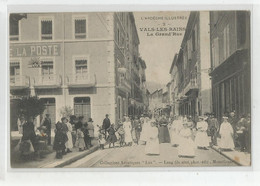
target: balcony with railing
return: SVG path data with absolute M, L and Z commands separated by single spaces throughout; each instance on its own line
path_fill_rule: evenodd
M 37 88 L 56 88 L 61 87 L 62 83 L 62 80 L 60 75 L 52 74 L 44 74 L 46 75 L 35 76 L 34 79 L 34 87 Z
M 184 95 L 188 95 L 193 91 L 198 90 L 198 86 L 197 79 L 195 78 L 193 78 L 189 80 L 186 85 L 184 89 Z
M 125 77 L 121 77 L 123 76 L 119 77 L 118 82 L 118 88 L 122 90 L 127 91 L 127 90 L 130 91 L 131 89 L 131 85 L 130 80 L 129 80 Z
M 131 83 L 129 79 L 130 75 L 130 74 L 127 68 L 123 67 L 121 67 L 117 69 L 118 71 L 118 77 L 119 75 L 118 82 L 118 88 L 124 91 L 131 91 Z
M 96 84 L 96 75 L 94 74 L 92 75 L 88 73 L 81 73 L 77 74 L 71 74 L 66 77 L 66 85 L 70 88 L 81 88 L 81 87 L 85 88 L 94 87 Z
M 24 89 L 29 88 L 30 84 L 30 78 L 27 76 L 16 75 L 14 76 L 10 76 L 10 89 L 14 90 L 19 89 Z

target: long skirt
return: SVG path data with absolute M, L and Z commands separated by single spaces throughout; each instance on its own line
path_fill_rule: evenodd
M 171 133 L 171 145 L 179 145 L 181 136 L 180 136 L 178 132 L 172 130 Z
M 197 146 L 198 147 L 208 147 L 209 145 L 209 138 L 207 134 L 207 132 L 204 132 L 198 131 L 196 135 L 195 142 L 195 143 Z
M 158 127 L 159 133 L 159 143 L 170 143 L 170 136 L 169 131 L 167 126 L 160 126 Z
M 20 140 L 18 144 L 15 148 L 15 150 L 19 151 L 22 153 L 20 154 L 27 155 L 31 153 L 34 152 L 34 148 L 31 141 L 29 140 L 23 140 L 25 141 Z
M 81 149 L 84 149 L 85 147 L 85 143 L 84 138 L 78 138 L 76 141 L 75 146 Z
M 131 131 L 132 139 L 135 143 L 137 142 L 136 131 L 134 129 Z
M 178 155 L 181 156 L 188 156 L 192 157 L 195 156 L 195 145 L 194 141 L 190 138 L 186 138 L 182 137 L 180 141 L 180 143 L 178 149 Z
M 148 139 L 145 147 L 145 154 L 151 154 L 158 155 L 160 154 L 159 143 L 159 139 L 157 138 L 153 139 Z
M 148 131 L 147 127 L 143 127 L 141 133 L 140 137 L 140 141 L 142 141 L 146 142 L 148 140 L 148 136 L 147 132 L 148 134 L 147 130 Z
M 110 143 L 115 143 L 117 140 L 117 138 L 115 134 L 111 134 L 110 136 L 109 134 L 107 141 Z
M 65 143 L 66 148 L 73 148 L 73 145 L 72 136 L 71 132 L 67 132 L 68 141 Z
M 231 134 L 229 135 L 221 135 L 221 137 L 219 143 L 219 147 L 223 149 L 234 149 L 235 145 L 234 147 L 234 141 L 232 136 Z
M 129 130 L 125 130 L 125 142 L 128 143 L 132 142 L 132 138 L 131 131 Z

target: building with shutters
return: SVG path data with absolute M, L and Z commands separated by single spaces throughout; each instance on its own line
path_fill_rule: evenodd
M 212 87 L 213 109 L 219 119 L 220 119 L 222 115 L 228 112 L 235 111 L 237 116 L 250 113 L 251 105 L 251 91 L 250 58 L 250 11 L 212 11 L 210 14 L 210 22 L 211 58 L 211 70 L 210 74 L 212 79 Z
M 190 115 L 188 116 L 202 115 L 212 110 L 211 95 L 211 82 L 209 74 L 210 68 L 210 49 L 209 16 L 209 12 L 203 11 L 199 12 L 191 12 L 189 18 L 186 28 L 183 40 L 182 41 L 181 48 L 173 61 L 173 65 L 171 69 L 172 76 L 173 78 L 176 72 L 178 76 L 175 80 L 179 80 L 173 84 L 178 85 L 178 89 L 174 88 L 172 89 L 179 92 L 175 96 L 175 104 L 178 109 L 177 112 L 175 108 L 175 113 L 182 115 Z M 175 66 L 178 68 L 173 71 Z
M 139 62 L 139 41 L 133 14 L 129 12 L 121 13 L 108 13 L 47 13 L 11 14 L 9 27 L 10 39 L 10 92 L 11 126 L 14 131 L 16 127 L 17 115 L 16 102 L 23 96 L 36 95 L 45 102 L 46 108 L 44 114 L 49 113 L 53 122 L 59 121 L 61 116 L 60 112 L 65 107 L 69 107 L 73 109 L 73 113 L 77 116 L 83 116 L 87 119 L 91 117 L 95 123 L 101 125 L 106 113 L 110 115 L 111 122 L 115 123 L 118 119 L 122 119 L 123 115 L 131 111 L 135 112 L 138 106 L 142 107 L 142 93 L 144 80 L 142 78 L 145 68 L 145 61 Z M 37 117 L 37 123 L 40 123 L 41 117 Z M 144 71 L 140 74 L 140 68 Z

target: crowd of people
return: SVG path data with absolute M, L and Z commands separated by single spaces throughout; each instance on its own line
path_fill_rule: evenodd
M 180 116 L 170 117 L 164 114 L 160 115 L 143 115 L 134 117 L 125 115 L 122 120 L 118 120 L 115 124 L 110 122 L 109 116 L 107 113 L 101 125 L 94 124 L 92 118 L 86 119 L 82 116 L 77 117 L 73 115 L 68 118 L 62 117 L 60 121 L 55 124 L 55 135 L 53 144 L 53 148 L 56 152 L 56 158 L 60 159 L 68 153 L 72 152 L 72 148 L 76 147 L 79 151 L 83 151 L 93 146 L 93 139 L 97 140 L 101 149 L 105 149 L 105 143 L 110 148 L 115 147 L 116 143 L 120 147 L 136 145 L 145 145 L 145 153 L 148 155 L 156 155 L 160 154 L 159 143 L 171 143 L 172 146 L 178 148 L 178 155 L 181 157 L 194 157 L 196 148 L 203 150 L 207 150 L 209 146 L 213 145 L 218 146 L 223 150 L 232 150 L 235 148 L 250 153 L 251 147 L 251 126 L 250 115 L 244 115 L 239 118 L 235 117 L 235 111 L 223 116 L 220 122 L 216 119 L 213 113 L 198 117 Z M 34 151 L 38 152 L 42 147 L 40 141 L 44 140 L 51 146 L 51 120 L 47 113 L 38 130 L 38 134 L 35 133 L 33 118 L 29 118 L 27 122 L 23 116 L 21 116 L 18 124 L 19 130 L 23 135 L 20 142 L 20 151 L 24 154 Z

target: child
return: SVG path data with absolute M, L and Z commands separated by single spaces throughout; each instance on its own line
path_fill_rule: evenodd
M 82 128 L 77 129 L 77 137 L 76 141 L 75 146 L 79 148 L 79 151 L 83 151 L 85 147 L 84 135 L 83 130 L 84 132 L 84 127 L 80 127 Z
M 107 129 L 109 136 L 108 135 L 109 149 L 111 146 L 111 142 L 113 145 L 114 148 L 116 146 L 114 145 L 117 140 L 117 138 L 115 134 L 116 130 L 115 129 L 114 124 L 113 124 Z
M 100 149 L 103 150 L 104 148 L 105 143 L 106 143 L 104 131 L 102 130 L 100 130 L 99 133 L 99 138 L 98 142 L 99 140 Z
M 118 132 L 120 140 L 120 147 L 121 147 L 126 144 L 125 141 L 125 131 L 123 127 L 123 124 L 120 124 L 118 130 Z

